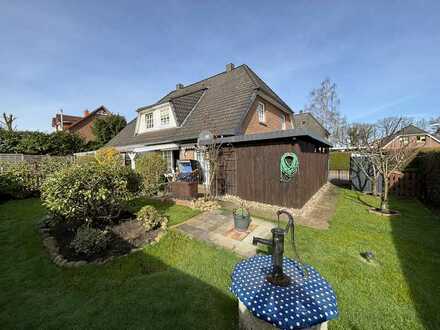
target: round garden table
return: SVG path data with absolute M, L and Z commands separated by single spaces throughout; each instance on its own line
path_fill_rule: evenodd
M 242 261 L 236 265 L 232 274 L 232 284 L 230 289 L 239 300 L 240 318 L 240 328 L 247 329 L 254 328 L 270 328 L 274 326 L 281 329 L 299 329 L 317 327 L 325 328 L 328 320 L 338 318 L 338 309 L 335 294 L 329 283 L 311 266 L 305 265 L 307 272 L 305 277 L 302 266 L 297 262 L 288 258 L 283 258 L 284 273 L 290 277 L 291 281 L 290 285 L 286 287 L 275 286 L 267 281 L 266 276 L 272 272 L 271 255 L 258 255 Z

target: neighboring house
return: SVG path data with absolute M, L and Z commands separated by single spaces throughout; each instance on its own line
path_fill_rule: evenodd
M 293 124 L 294 128 L 301 128 L 310 130 L 314 132 L 324 139 L 328 139 L 330 135 L 330 134 L 327 129 L 325 129 L 321 123 L 309 112 L 305 112 L 301 111 L 297 114 L 295 113 L 293 116 Z
M 133 167 L 137 154 L 151 151 L 160 151 L 167 160 L 170 170 L 174 170 L 176 159 L 197 159 L 206 170 L 204 155 L 196 148 L 198 135 L 204 130 L 209 130 L 216 136 L 228 137 L 235 136 L 243 136 L 293 130 L 293 111 L 279 96 L 246 65 L 236 67 L 232 64 L 228 64 L 225 71 L 195 83 L 185 86 L 177 84 L 176 89 L 170 92 L 154 104 L 137 109 L 137 117 L 133 120 L 116 136 L 106 145 L 115 147 L 130 158 Z M 312 140 L 321 140 L 318 134 L 306 129 L 298 129 L 293 134 L 285 133 L 292 137 L 305 136 Z
M 408 125 L 395 133 L 387 137 L 383 141 L 384 149 L 393 149 L 401 147 L 402 144 L 406 145 L 412 148 L 431 148 L 440 147 L 440 141 L 439 137 L 413 125 Z
M 57 131 L 65 131 L 78 134 L 86 140 L 87 142 L 95 140 L 92 128 L 95 121 L 99 118 L 111 115 L 111 113 L 105 106 L 101 106 L 91 112 L 87 111 L 89 110 L 84 111 L 83 117 L 67 115 L 63 114 L 57 114 L 52 120 L 52 127 Z

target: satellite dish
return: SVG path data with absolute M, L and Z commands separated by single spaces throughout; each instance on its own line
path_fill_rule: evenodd
M 205 130 L 201 131 L 198 138 L 197 143 L 199 146 L 202 145 L 208 144 L 212 142 L 214 138 L 213 134 L 209 131 L 208 130 Z

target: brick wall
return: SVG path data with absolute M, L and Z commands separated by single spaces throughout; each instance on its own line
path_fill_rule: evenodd
M 282 115 L 284 112 L 265 100 L 259 97 L 257 97 L 252 106 L 244 121 L 242 129 L 243 134 L 248 134 L 263 133 L 282 129 Z M 265 123 L 259 123 L 258 115 L 256 111 L 258 102 L 262 102 L 265 106 Z M 291 116 L 287 115 L 286 118 L 286 129 L 292 128 L 291 120 Z
M 419 148 L 433 148 L 440 147 L 440 143 L 435 140 L 429 136 L 426 136 L 426 141 L 424 142 L 417 142 L 417 135 L 411 135 L 406 137 L 408 137 L 408 142 L 410 147 Z M 401 147 L 401 143 L 398 136 L 394 140 L 385 147 L 387 149 L 392 149 L 399 148 Z M 420 134 L 421 137 L 424 134 Z

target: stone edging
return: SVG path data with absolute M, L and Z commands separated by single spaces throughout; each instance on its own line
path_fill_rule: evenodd
M 155 240 L 142 246 L 131 250 L 126 254 L 99 259 L 89 262 L 84 260 L 76 261 L 69 261 L 62 256 L 59 251 L 59 247 L 55 238 L 50 235 L 50 228 L 47 227 L 44 220 L 48 216 L 45 216 L 39 225 L 39 231 L 41 235 L 43 244 L 48 252 L 53 263 L 60 267 L 73 268 L 91 264 L 100 265 L 104 264 L 116 258 L 123 257 L 127 256 L 133 253 L 143 250 L 144 247 L 148 245 L 153 245 L 157 244 L 160 240 L 166 233 L 166 229 L 162 229 L 154 239 Z

